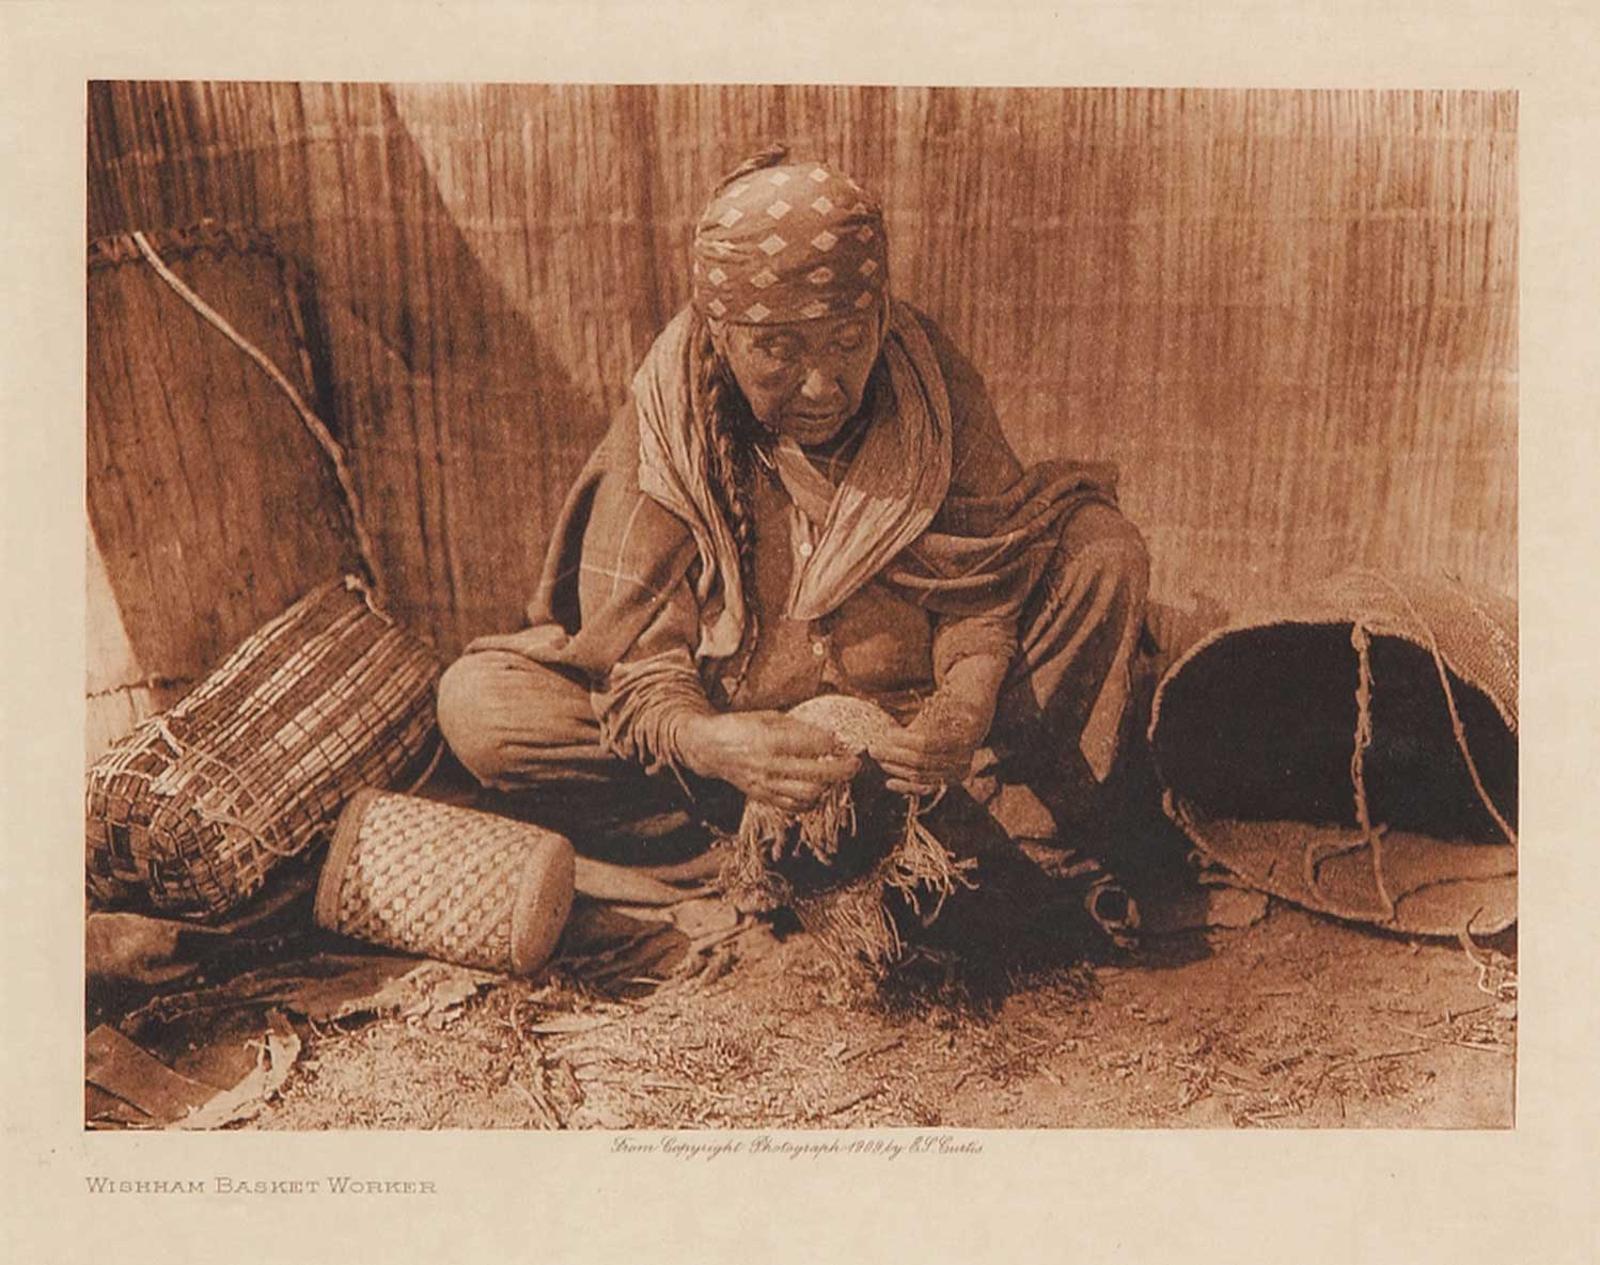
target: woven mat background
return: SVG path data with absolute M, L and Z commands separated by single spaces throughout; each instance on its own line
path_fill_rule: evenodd
M 472 635 L 515 627 L 533 575 L 529 558 L 655 332 L 685 298 L 690 224 L 714 178 L 760 142 L 778 135 L 842 164 L 886 198 L 895 288 L 940 320 L 986 374 L 1010 437 L 1027 459 L 1063 453 L 1120 462 L 1126 508 L 1150 538 L 1156 600 L 1201 622 L 1342 565 L 1451 572 L 1503 593 L 1515 589 L 1516 101 L 1512 93 L 934 89 L 825 87 L 400 86 L 203 83 L 93 83 L 89 88 L 89 234 L 190 225 L 207 216 L 266 231 L 317 285 L 308 341 L 337 430 L 348 445 L 398 611 L 451 654 Z M 187 275 L 241 322 L 264 300 Z M 129 581 L 112 562 L 111 585 L 126 603 Z M 113 369 L 91 362 L 91 391 Z M 1176 616 L 1169 643 L 1194 635 Z

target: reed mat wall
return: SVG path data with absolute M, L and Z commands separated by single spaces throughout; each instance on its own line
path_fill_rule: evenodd
M 716 176 L 771 137 L 839 163 L 886 200 L 895 290 L 940 320 L 985 373 L 1011 440 L 1027 460 L 1064 453 L 1120 463 L 1125 508 L 1146 532 L 1154 557 L 1153 593 L 1177 629 L 1350 564 L 1449 573 L 1508 593 L 1516 591 L 1516 96 L 1488 93 L 631 86 L 416 86 L 212 83 L 97 83 L 89 86 L 88 235 L 180 229 L 206 219 L 267 234 L 308 283 L 304 381 L 349 453 L 395 610 L 449 656 L 475 634 L 517 626 L 539 543 L 654 334 L 686 297 L 690 225 Z M 162 489 L 130 492 L 103 463 L 90 477 L 91 522 L 104 559 L 103 616 L 122 619 L 126 643 L 101 655 L 96 691 L 109 698 L 134 679 L 198 679 L 205 666 L 164 586 L 179 582 L 108 548 L 104 499 L 150 496 L 125 510 L 151 535 L 176 530 L 174 492 L 192 517 L 251 495 L 246 466 L 270 518 L 337 523 L 336 506 L 282 483 L 289 469 L 247 456 L 236 427 L 187 427 L 182 445 L 161 447 L 160 392 L 150 384 L 123 392 L 140 415 L 116 422 L 115 448 L 168 464 Z M 276 549 L 257 534 L 195 561 L 190 590 L 251 593 L 208 638 L 239 637 L 328 572 L 328 550 Z M 237 287 L 212 280 L 204 296 L 242 327 L 268 328 L 265 282 Z M 263 446 L 285 443 L 295 419 L 253 412 Z M 90 348 L 91 397 L 109 366 L 145 351 Z M 210 332 L 211 348 L 181 354 L 231 364 L 238 353 Z M 174 321 L 146 312 L 144 337 L 159 346 Z M 201 289 L 207 278 L 180 261 L 173 268 Z

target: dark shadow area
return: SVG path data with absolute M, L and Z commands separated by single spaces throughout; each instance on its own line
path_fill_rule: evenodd
M 955 858 L 976 863 L 967 875 L 972 887 L 956 889 L 932 918 L 893 897 L 889 907 L 906 949 L 903 959 L 877 983 L 877 1001 L 892 1011 L 906 1012 L 936 1004 L 976 1016 L 992 1015 L 1015 993 L 1048 982 L 1074 981 L 1073 988 L 1084 986 L 1086 968 L 1096 963 L 1132 962 L 1132 954 L 1112 940 L 1088 908 L 1093 901 L 1117 901 L 1119 888 L 1099 889 L 1071 864 L 1056 864 L 1054 858 L 1023 850 L 987 811 L 962 790 L 952 789 L 924 821 Z M 1079 860 L 1079 854 L 1063 851 L 1061 861 Z
M 341 429 L 349 438 L 358 480 L 381 516 L 373 522 L 382 566 L 390 573 L 398 611 L 432 636 L 447 660 L 475 635 L 517 629 L 565 493 L 601 436 L 606 420 L 495 277 L 488 274 L 445 201 L 388 88 L 372 88 L 379 93 L 388 207 L 398 231 L 393 239 L 373 238 L 370 253 L 360 250 L 369 227 L 310 222 L 311 260 L 337 259 L 339 279 L 319 286 L 323 315 L 308 340 L 331 365 Z
M 1356 825 L 1350 768 L 1357 724 L 1358 660 L 1347 625 L 1285 625 L 1237 632 L 1208 646 L 1168 683 L 1154 754 L 1165 784 L 1206 816 Z M 1426 650 L 1400 639 L 1374 635 L 1371 646 L 1371 745 L 1364 758 L 1370 818 L 1393 828 L 1467 842 L 1504 843 L 1498 827 L 1481 803 L 1458 745 L 1433 658 Z M 1450 685 L 1474 762 L 1493 801 L 1514 829 L 1517 803 L 1517 740 L 1487 696 L 1451 672 Z
M 451 656 L 473 635 L 515 628 L 564 493 L 602 432 L 605 417 L 467 242 L 388 89 L 377 85 L 94 84 L 90 85 L 88 190 L 94 231 L 163 233 L 210 220 L 253 241 L 265 225 L 304 286 L 279 285 L 275 265 L 241 256 L 173 259 L 178 272 L 290 375 L 347 450 L 394 610 Z M 345 545 L 337 494 L 328 495 L 321 454 L 309 450 L 293 478 L 278 469 L 309 440 L 270 383 L 214 330 L 202 325 L 135 259 L 123 265 L 137 281 L 134 296 L 91 294 L 89 503 L 135 654 L 156 675 L 175 675 L 168 646 L 202 643 L 182 675 L 202 670 L 309 584 L 331 574 Z M 227 525 L 275 509 L 278 531 Z M 265 131 L 264 116 L 285 122 L 282 134 Z
M 329 937 L 315 929 L 311 916 L 317 867 L 303 857 L 284 864 L 268 888 L 219 925 L 206 925 L 128 911 L 91 912 L 86 924 L 86 1028 L 117 1019 L 166 995 L 177 995 L 217 986 L 238 975 L 316 952 Z

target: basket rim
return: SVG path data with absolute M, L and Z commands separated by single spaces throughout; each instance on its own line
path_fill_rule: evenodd
M 1416 915 L 1414 898 L 1421 887 L 1402 893 L 1396 898 L 1394 916 L 1385 920 L 1378 911 L 1339 910 L 1307 899 L 1303 890 L 1270 868 L 1266 874 L 1252 874 L 1237 865 L 1237 855 L 1214 837 L 1211 828 L 1215 822 L 1239 819 L 1205 813 L 1185 797 L 1167 787 L 1162 796 L 1163 812 L 1207 860 L 1222 867 L 1243 886 L 1340 922 L 1375 927 L 1392 932 L 1435 937 L 1456 937 L 1462 928 L 1425 923 Z M 1512 895 L 1509 907 L 1472 928 L 1474 933 L 1494 935 L 1519 922 L 1515 898 L 1519 882 L 1517 848 L 1508 844 L 1462 844 L 1466 847 L 1493 849 L 1496 854 L 1510 854 L 1513 869 L 1496 875 L 1460 875 L 1429 886 L 1509 888 Z M 1259 825 L 1279 824 L 1306 834 L 1321 834 L 1332 829 L 1316 823 L 1283 821 Z
M 313 917 L 316 925 L 330 931 L 339 931 L 337 920 L 340 894 L 344 878 L 359 838 L 360 828 L 370 805 L 384 792 L 374 787 L 362 787 L 351 796 L 340 813 L 320 875 L 314 900 Z
M 549 960 L 567 923 L 575 897 L 576 855 L 573 844 L 563 835 L 542 829 L 546 837 L 537 842 L 523 868 L 512 910 L 509 963 L 512 975 L 530 976 Z
M 1150 715 L 1145 736 L 1153 745 L 1162 719 L 1162 708 L 1172 682 L 1225 639 L 1246 633 L 1285 629 L 1335 628 L 1352 629 L 1359 625 L 1375 636 L 1400 640 L 1427 650 L 1429 646 L 1409 629 L 1401 629 L 1382 614 L 1356 616 L 1330 613 L 1320 614 L 1245 617 L 1208 632 L 1174 660 L 1158 681 L 1152 697 Z M 1459 662 L 1459 658 L 1440 648 L 1440 658 L 1455 675 L 1487 697 L 1511 733 L 1519 734 L 1518 713 L 1509 702 L 1500 697 L 1500 691 L 1490 686 Z

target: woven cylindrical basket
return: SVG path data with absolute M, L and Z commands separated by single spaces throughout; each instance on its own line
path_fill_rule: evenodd
M 322 841 L 348 797 L 363 786 L 411 785 L 438 751 L 435 693 L 440 667 L 430 647 L 373 609 L 366 586 L 353 576 L 318 587 L 241 644 L 218 669 L 168 712 L 152 718 L 110 748 L 88 771 L 86 801 L 87 883 L 91 899 L 102 906 L 132 906 L 180 916 L 220 917 L 261 890 L 275 866 Z
M 1165 809 L 1205 856 L 1259 889 L 1320 912 L 1411 934 L 1449 935 L 1502 930 L 1516 920 L 1518 721 L 1517 609 L 1512 601 L 1440 579 L 1352 571 L 1210 635 L 1185 654 L 1164 676 L 1155 697 L 1149 736 L 1163 784 Z
M 316 893 L 315 918 L 320 927 L 360 940 L 443 961 L 516 975 L 531 975 L 549 960 L 569 915 L 574 897 L 575 855 L 565 837 L 528 823 L 418 798 L 368 790 L 355 795 L 341 815 Z

